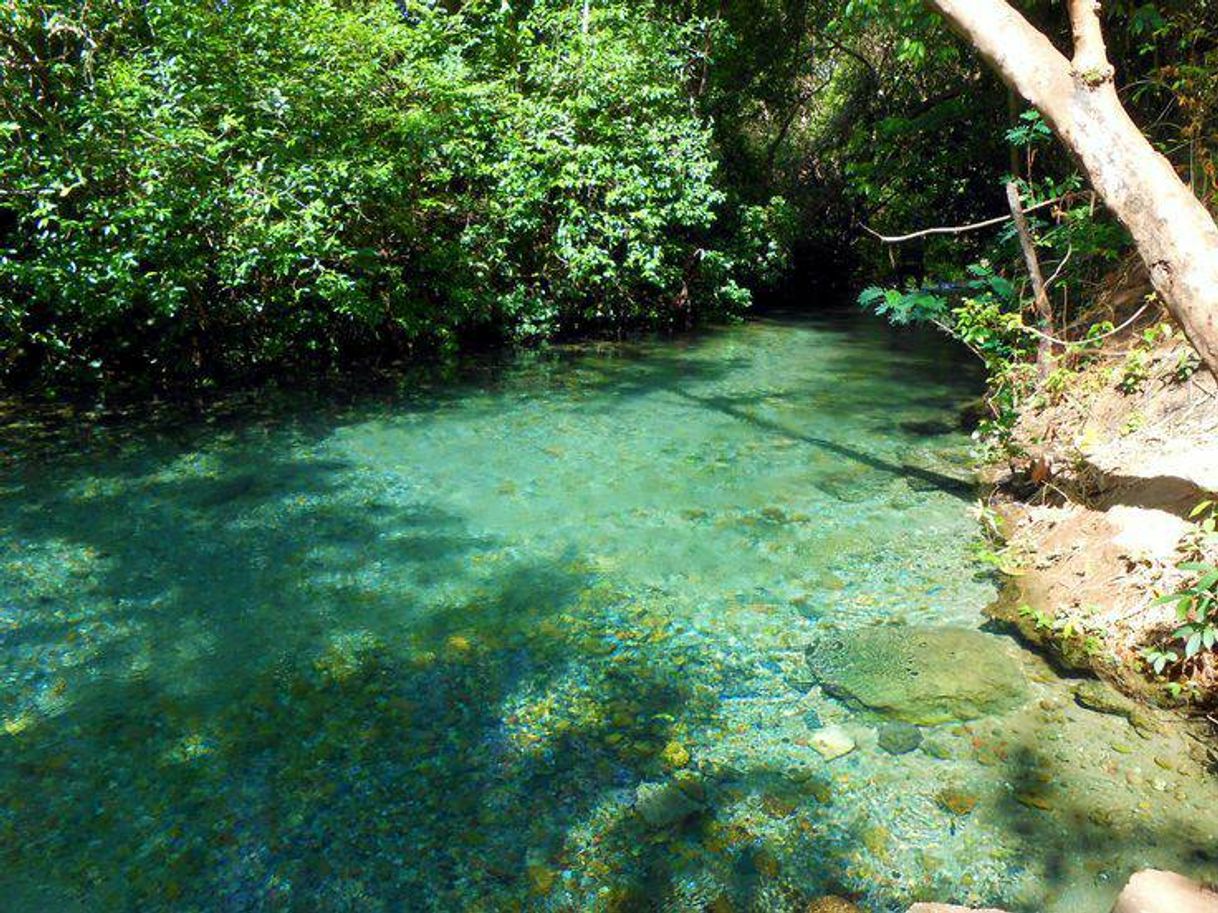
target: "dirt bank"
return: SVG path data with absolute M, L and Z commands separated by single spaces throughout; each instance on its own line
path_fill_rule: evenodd
M 1182 650 L 1172 636 L 1179 624 L 1174 605 L 1157 602 L 1158 596 L 1180 590 L 1190 579 L 1180 562 L 1218 560 L 1214 538 L 1201 536 L 1194 511 L 1218 491 L 1218 385 L 1210 375 L 1192 370 L 1188 346 L 1151 307 L 1129 330 L 1105 340 L 1102 349 L 1078 356 L 1047 376 L 1027 403 L 1015 433 L 1016 457 L 991 471 L 994 488 L 986 518 L 1003 542 L 996 555 L 1011 584 L 991 614 L 1043 647 L 1063 666 L 1093 671 L 1128 694 L 1157 703 L 1188 707 L 1199 717 L 1211 716 L 1218 694 L 1218 665 L 1212 652 L 1168 664 L 1156 675 L 1146 657 L 1147 647 Z

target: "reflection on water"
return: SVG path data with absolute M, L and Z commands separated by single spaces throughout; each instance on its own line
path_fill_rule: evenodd
M 972 390 L 947 352 L 930 341 L 901 347 L 872 323 L 757 322 L 678 344 L 609 348 L 529 360 L 436 392 L 276 404 L 269 414 L 195 428 L 153 430 L 85 451 L 16 459 L 0 476 L 0 887 L 8 911 L 220 911 L 801 910 L 820 893 L 845 893 L 876 913 L 925 897 L 1004 904 L 1018 910 L 1098 910 L 1132 868 L 1154 862 L 1204 874 L 1213 864 L 1212 792 L 1170 737 L 1142 738 L 1125 720 L 1081 709 L 1035 659 L 1021 655 L 1033 698 L 1005 716 L 923 728 L 918 748 L 900 755 L 877 743 L 880 722 L 820 691 L 803 656 L 809 642 L 869 625 L 977 625 L 994 588 L 968 562 L 971 496 L 953 410 Z M 812 748 L 818 729 L 843 725 L 856 750 L 830 763 Z

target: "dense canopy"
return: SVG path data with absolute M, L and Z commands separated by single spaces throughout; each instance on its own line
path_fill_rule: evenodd
M 20 0 L 0 12 L 0 377 L 46 390 L 127 386 L 176 389 L 254 377 L 287 366 L 327 368 L 361 360 L 413 359 L 494 342 L 689 326 L 700 319 L 736 314 L 756 300 L 855 268 L 890 282 L 954 283 L 969 253 L 1019 268 L 1013 241 L 987 252 L 993 233 L 882 249 L 860 227 L 899 231 L 1002 214 L 1002 178 L 1014 175 L 1034 200 L 1073 194 L 1040 238 L 1049 262 L 1073 254 L 1066 283 L 1093 281 L 1124 249 L 1123 233 L 1108 224 L 1041 123 L 921 4 L 854 0 L 703 0 L 681 3 L 332 0 L 191 2 Z M 1205 200 L 1215 186 L 1213 14 L 1207 3 L 1106 4 L 1124 98 Z M 1058 3 L 1035 2 L 1023 9 L 1066 41 Z

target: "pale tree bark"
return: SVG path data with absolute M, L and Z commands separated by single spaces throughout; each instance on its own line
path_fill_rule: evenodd
M 963 36 L 1012 89 L 1039 110 L 1055 133 L 1079 162 L 1096 191 L 1130 233 L 1147 266 L 1153 286 L 1198 353 L 1205 367 L 1218 379 L 1218 227 L 1204 206 L 1134 123 L 1119 99 L 1103 40 L 1099 0 L 1068 0 L 1074 39 L 1074 58 L 1068 60 L 1048 39 L 1004 0 L 923 0 Z
M 1047 374 L 1051 360 L 1053 346 L 1048 337 L 1055 332 L 1052 305 L 1048 295 L 1035 244 L 1025 212 L 1023 202 L 1016 184 L 1013 180 L 1006 185 L 1008 202 L 1028 271 L 1033 292 L 1035 308 L 1039 318 L 1041 331 L 1037 362 L 1042 378 Z

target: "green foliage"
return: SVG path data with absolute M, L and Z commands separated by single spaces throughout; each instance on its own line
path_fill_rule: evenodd
M 1172 372 L 1173 379 L 1178 383 L 1183 383 L 1195 375 L 1202 365 L 1200 359 L 1195 351 L 1190 348 L 1180 352 Z
M 1052 140 L 1052 131 L 1038 111 L 1032 110 L 1023 112 L 1020 116 L 1018 124 L 1007 131 L 1006 138 L 1011 145 L 1020 148 L 1026 148 L 1038 145 L 1046 144 Z
M 1153 670 L 1156 675 L 1161 675 L 1168 666 L 1174 665 L 1179 662 L 1180 656 L 1173 650 L 1166 648 L 1152 646 L 1144 649 L 1141 656 Z
M 1102 649 L 1102 640 L 1079 619 L 1070 617 L 1057 617 L 1052 613 L 1023 604 L 1018 609 L 1018 614 L 1032 622 L 1035 630 L 1045 637 L 1069 650 L 1079 650 L 1088 655 L 1098 654 Z
M 1141 349 L 1134 349 L 1127 356 L 1120 370 L 1116 385 L 1118 390 L 1127 395 L 1135 393 L 1141 390 L 1149 378 L 1150 363 L 1148 353 Z
M 737 313 L 788 270 L 796 238 L 803 264 L 829 263 L 836 279 L 857 266 L 886 291 L 869 303 L 897 321 L 965 322 L 982 357 L 998 357 L 1015 310 L 968 291 L 971 307 L 941 285 L 972 280 L 957 264 L 988 259 L 997 275 L 1019 277 L 1018 250 L 1011 232 L 925 239 L 890 257 L 879 245 L 851 245 L 858 223 L 906 229 L 987 219 L 1006 206 L 1001 184 L 1013 169 L 1027 201 L 1061 198 L 1031 219 L 1046 272 L 1068 265 L 1053 285 L 1069 324 L 1129 241 L 1091 197 L 1037 113 L 1010 114 L 1006 89 L 927 5 L 913 0 L 696 0 L 683 4 L 605 0 L 589 5 L 569 0 L 458 3 L 235 0 L 206 4 L 146 0 L 15 0 L 0 10 L 0 380 L 105 384 L 117 378 L 143 378 L 162 386 L 220 380 L 298 362 L 327 367 L 364 354 L 394 359 L 471 342 L 685 326 L 706 316 Z M 1137 117 L 1206 198 L 1218 184 L 1213 157 L 1218 90 L 1213 11 L 1206 5 L 1131 2 L 1106 4 L 1110 45 Z M 1060 7 L 1037 1 L 1028 10 L 1047 25 L 1060 19 Z
M 975 350 L 1001 360 L 1012 357 L 1020 347 L 1010 334 L 1021 327 L 1012 321 L 1015 290 L 1008 280 L 994 271 L 987 261 L 969 265 L 965 281 L 926 287 L 911 283 L 902 289 L 868 287 L 857 297 L 860 306 L 886 318 L 896 326 L 924 322 L 942 325 Z M 961 302 L 954 308 L 949 304 L 948 295 L 955 296 Z
M 1187 585 L 1155 601 L 1160 604 L 1174 604 L 1178 623 L 1170 637 L 1180 648 L 1155 644 L 1143 650 L 1142 656 L 1156 674 L 1162 674 L 1169 667 L 1193 659 L 1204 652 L 1213 651 L 1218 644 L 1218 565 L 1206 558 L 1218 550 L 1218 500 L 1205 499 L 1189 513 L 1194 527 L 1181 546 L 1187 559 L 1176 566 L 1190 576 Z
M 1037 630 L 1050 631 L 1054 629 L 1055 623 L 1055 618 L 1053 614 L 1042 609 L 1036 609 L 1026 604 L 1019 606 L 1018 612 L 1020 616 L 1031 620 Z
M 877 287 L 869 287 L 861 292 L 858 299 L 860 306 L 888 319 L 892 323 L 899 326 L 913 323 L 942 321 L 950 315 L 950 306 L 945 298 L 928 290 L 911 285 L 905 289 L 885 289 Z
M 1218 526 L 1218 500 L 1206 499 L 1197 504 L 1190 513 L 1190 518 L 1197 522 L 1202 532 L 1209 535 L 1214 535 Z
M 1145 328 L 1140 334 L 1140 338 L 1143 345 L 1148 348 L 1155 346 L 1162 341 L 1172 339 L 1174 332 L 1170 324 L 1160 322 Z
M 920 322 L 931 323 L 960 341 L 985 363 L 991 381 L 988 401 L 993 416 L 981 422 L 975 436 L 982 444 L 984 458 L 1004 452 L 1010 443 L 1020 404 L 1032 381 L 1027 362 L 1035 349 L 1034 340 L 1023 320 L 1023 307 L 1014 285 L 995 270 L 987 260 L 969 265 L 962 280 L 930 287 L 910 285 L 903 289 L 867 288 L 859 296 L 859 304 L 899 325 Z
M 1143 390 L 1155 366 L 1155 349 L 1160 343 L 1173 339 L 1177 333 L 1170 324 L 1161 322 L 1147 327 L 1140 333 L 1136 342 L 1127 355 L 1125 360 L 1118 370 L 1116 386 L 1122 393 L 1131 394 Z M 1179 354 L 1173 367 L 1162 376 L 1164 381 L 1184 382 L 1200 367 L 1200 360 L 1190 347 Z
M 955 334 L 967 345 L 980 354 L 992 373 L 1003 371 L 1028 355 L 1031 347 L 1015 288 L 1010 281 L 996 272 L 988 261 L 972 264 L 967 269 L 970 279 L 963 285 L 971 292 L 953 312 Z
M 399 353 L 452 348 L 469 337 L 525 338 L 688 323 L 700 314 L 736 312 L 750 301 L 746 286 L 772 277 L 783 266 L 792 220 L 781 198 L 739 206 L 720 187 L 708 124 L 691 104 L 686 74 L 703 38 L 698 20 L 670 24 L 625 1 L 596 3 L 585 33 L 579 4 L 471 2 L 450 12 L 442 5 L 375 2 L 237 0 L 216 4 L 123 0 L 81 5 L 71 0 L 20 0 L 0 11 L 0 25 L 12 38 L 0 51 L 0 378 L 102 383 L 127 373 L 168 385 L 248 373 L 293 360 L 329 364 L 361 351 Z
M 1089 326 L 1085 335 L 1073 345 L 1075 353 L 1094 353 L 1102 347 L 1104 339 L 1111 335 L 1115 329 L 1115 325 L 1110 321 L 1100 321 Z
M 1129 414 L 1122 424 L 1119 430 L 1119 434 L 1124 437 L 1134 434 L 1146 426 L 1148 420 L 1146 414 L 1140 410 L 1134 408 Z
M 1185 537 L 1182 546 L 1185 555 L 1193 559 L 1200 559 L 1213 552 L 1218 552 L 1218 500 L 1208 499 L 1199 503 L 1191 512 L 1192 528 Z
M 1182 622 L 1171 636 L 1183 644 L 1184 659 L 1191 659 L 1203 650 L 1212 650 L 1218 642 L 1218 566 L 1200 562 L 1182 562 L 1178 568 L 1194 575 L 1194 580 L 1190 585 L 1176 592 L 1160 598 L 1159 603 L 1175 603 L 1178 621 Z

